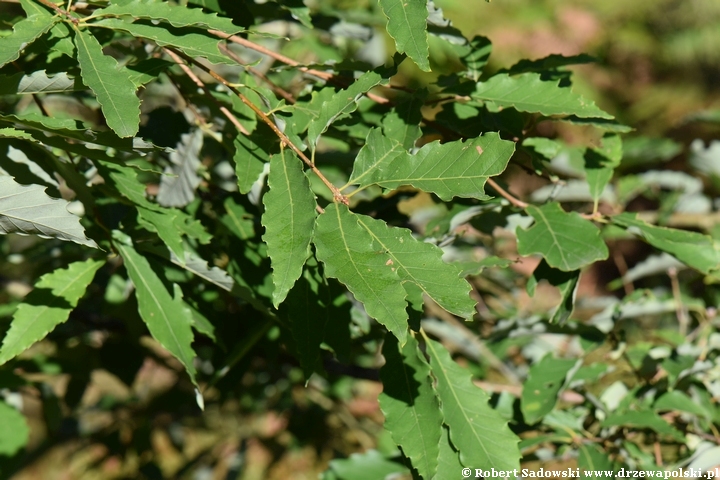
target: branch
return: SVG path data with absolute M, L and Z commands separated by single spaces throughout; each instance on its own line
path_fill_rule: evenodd
M 42 4 L 52 9 L 62 16 L 68 18 L 76 27 L 79 23 L 79 20 L 71 15 L 70 12 L 59 7 L 50 1 L 48 0 L 37 0 Z
M 184 63 L 182 58 L 169 48 L 163 46 L 163 51 L 168 54 L 190 79 L 204 91 L 211 100 L 239 131 L 246 136 L 250 134 L 247 130 L 231 112 L 213 97 L 209 89 L 195 73 Z
M 518 199 L 499 186 L 492 178 L 488 178 L 487 183 L 494 189 L 504 198 L 510 202 L 514 206 L 521 208 L 525 208 L 529 206 L 529 204 Z
M 339 189 L 330 182 L 315 165 L 277 126 L 268 116 L 267 114 L 254 104 L 242 93 L 225 79 L 201 63 L 170 48 L 172 51 L 200 68 L 237 95 L 241 100 L 245 104 L 254 111 L 257 116 L 272 129 L 275 134 L 279 137 L 282 143 L 293 150 L 298 156 L 320 179 L 333 194 L 334 201 L 349 204 L 347 197 L 341 193 Z

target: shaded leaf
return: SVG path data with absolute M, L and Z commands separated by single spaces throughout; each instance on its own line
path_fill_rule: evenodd
M 164 209 L 160 211 L 153 210 L 146 208 L 138 207 L 138 222 L 150 231 L 158 233 L 157 234 L 176 256 L 182 259 L 184 256 L 183 242 L 181 234 L 176 227 L 177 215 L 179 211 L 172 209 Z
M 310 254 L 310 243 L 314 229 L 316 203 L 307 178 L 303 170 L 302 163 L 296 155 L 288 149 L 271 158 L 268 179 L 269 190 L 263 197 L 265 211 L 262 217 L 262 223 L 265 228 L 263 239 L 267 245 L 268 255 L 271 260 L 275 288 L 273 292 L 273 304 L 276 308 L 285 298 L 295 282 L 301 275 L 303 266 Z
M 523 386 L 521 398 L 521 410 L 526 423 L 531 425 L 537 422 L 553 409 L 556 403 L 558 394 L 564 385 L 567 373 L 574 367 L 577 361 L 572 359 L 555 359 L 550 352 L 539 362 L 535 364 L 530 368 L 527 379 Z
M 502 470 L 511 470 L 519 467 L 520 453 L 518 447 L 518 438 L 509 428 L 506 420 L 488 404 L 489 396 L 473 384 L 471 374 L 452 360 L 449 353 L 440 343 L 426 338 L 427 353 L 433 374 L 437 380 L 436 388 L 445 422 L 449 426 L 451 443 L 459 448 L 460 461 L 465 467 Z
M 35 343 L 41 340 L 58 325 L 66 321 L 93 279 L 97 271 L 105 262 L 90 259 L 82 262 L 74 262 L 65 269 L 58 269 L 42 276 L 35 285 L 33 289 L 18 307 L 0 350 L 0 366 L 23 352 Z
M 491 198 L 484 193 L 484 186 L 488 178 L 504 171 L 514 151 L 514 142 L 502 140 L 497 133 L 489 133 L 463 142 L 459 141 L 445 143 L 433 142 L 424 146 L 414 155 L 406 153 L 402 145 L 384 136 L 377 128 L 369 133 L 365 144 L 358 154 L 349 184 L 358 184 L 362 188 L 375 184 L 387 189 L 394 189 L 407 184 L 425 191 L 434 193 L 442 199 L 447 201 L 454 197 L 485 199 Z
M 538 73 L 527 73 L 512 77 L 507 74 L 497 74 L 486 81 L 477 84 L 475 91 L 470 94 L 472 98 L 485 102 L 493 102 L 496 106 L 513 107 L 518 111 L 548 115 L 575 115 L 582 118 L 594 117 L 608 119 L 614 118 L 600 109 L 591 101 L 573 92 L 570 88 L 560 87 L 557 81 L 543 81 Z
M 0 38 L 0 67 L 18 59 L 22 51 L 29 45 L 55 25 L 60 19 L 59 17 L 39 8 L 25 19 L 21 20 L 13 25 L 13 32 L 9 35 Z
M 325 266 L 325 275 L 337 279 L 348 287 L 358 301 L 363 303 L 368 314 L 387 327 L 404 345 L 407 334 L 406 294 L 397 271 L 388 264 L 389 256 L 375 240 L 369 231 L 359 223 L 358 216 L 350 212 L 345 205 L 330 204 L 316 220 L 316 231 L 313 241 L 316 247 L 316 256 Z
M 162 281 L 157 275 L 146 258 L 138 253 L 132 245 L 130 238 L 116 229 L 113 233 L 114 245 L 121 256 L 129 276 L 135 287 L 139 313 L 154 338 L 183 364 L 192 382 L 196 385 L 194 361 L 195 354 L 191 345 L 193 341 L 193 333 L 191 328 L 193 321 L 190 310 L 184 305 L 179 287 L 175 289 L 174 296 L 170 294 Z
M 128 16 L 134 19 L 147 19 L 169 23 L 175 27 L 186 27 L 190 26 L 218 30 L 228 34 L 234 34 L 245 30 L 233 24 L 231 19 L 220 17 L 215 14 L 206 13 L 201 9 L 182 6 L 154 0 L 134 0 L 128 2 L 114 3 L 103 9 L 97 10 L 86 20 L 107 16 Z
M 612 223 L 625 228 L 630 232 L 641 237 L 648 243 L 661 250 L 668 252 L 689 266 L 707 274 L 712 270 L 720 268 L 720 243 L 709 236 L 695 232 L 649 225 L 645 222 L 636 218 L 636 214 L 630 213 L 623 213 L 612 217 Z
M 386 336 L 382 351 L 386 363 L 380 370 L 380 378 L 383 384 L 383 391 L 379 397 L 380 407 L 385 417 L 385 428 L 390 431 L 394 440 L 402 449 L 422 478 L 431 479 L 434 475 L 438 466 L 439 443 L 441 439 L 443 417 L 430 381 L 430 367 L 421 356 L 418 344 L 413 336 L 408 336 L 406 344 L 400 348 L 394 336 Z
M 529 296 L 534 296 L 535 289 L 540 280 L 546 280 L 551 285 L 558 288 L 561 294 L 561 303 L 554 311 L 550 319 L 550 323 L 563 323 L 569 318 L 572 313 L 580 277 L 580 270 L 566 272 L 550 267 L 544 258 L 533 272 L 532 276 L 528 279 L 527 288 Z
M 657 414 L 649 410 L 642 410 L 640 411 L 630 411 L 622 413 L 612 412 L 606 419 L 601 422 L 601 426 L 605 427 L 612 426 L 622 426 L 641 429 L 647 428 L 661 434 L 667 435 L 682 443 L 686 437 L 678 430 Z
M 254 223 L 252 219 L 252 215 L 247 212 L 244 206 L 234 201 L 232 197 L 227 197 L 223 204 L 226 212 L 226 214 L 221 217 L 220 221 L 224 225 L 241 240 L 245 240 L 255 236 Z
M 600 148 L 587 149 L 584 156 L 586 179 L 589 185 L 591 194 L 595 202 L 596 208 L 598 202 L 606 187 L 612 178 L 614 170 L 619 166 L 623 156 L 622 147 L 622 141 L 618 135 L 611 134 L 605 136 L 602 140 L 602 144 Z
M 28 443 L 30 430 L 24 416 L 20 412 L 3 401 L 0 401 L 0 424 L 2 427 L 0 430 L 0 455 L 7 456 L 13 456 Z
M 597 60 L 593 57 L 586 54 L 582 54 L 570 56 L 566 56 L 559 54 L 552 54 L 536 60 L 524 59 L 519 61 L 508 69 L 507 73 L 511 75 L 515 75 L 523 73 L 534 72 L 541 73 L 548 70 L 552 70 L 572 65 L 592 63 Z
M 93 92 L 96 96 L 109 127 L 121 137 L 130 137 L 135 135 L 139 129 L 140 101 L 135 92 L 136 88 L 125 69 L 119 67 L 117 61 L 112 57 L 105 55 L 100 44 L 95 37 L 85 30 L 76 30 L 75 35 L 75 43 L 83 81 Z
M 78 79 L 69 76 L 64 71 L 53 75 L 48 75 L 44 69 L 30 74 L 20 73 L 12 75 L 0 75 L 0 95 L 28 94 L 47 93 L 61 93 L 86 89 Z
M 314 148 L 317 143 L 318 139 L 329 127 L 333 123 L 337 120 L 346 116 L 356 110 L 361 97 L 371 89 L 379 84 L 383 81 L 383 77 L 378 73 L 371 71 L 365 73 L 348 87 L 335 93 L 332 89 L 324 89 L 322 94 L 313 99 L 309 108 L 315 106 L 319 106 L 319 110 L 316 118 L 311 121 L 308 127 L 308 142 Z
M 183 207 L 190 203 L 195 197 L 195 191 L 201 180 L 197 172 L 201 164 L 199 154 L 203 144 L 203 133 L 198 129 L 191 133 L 181 135 L 181 140 L 177 145 L 175 151 L 170 154 L 171 166 L 166 168 L 160 182 L 157 201 L 160 205 L 168 207 Z
M 599 260 L 607 258 L 608 250 L 600 235 L 600 231 L 591 221 L 584 219 L 578 214 L 574 212 L 568 213 L 563 211 L 558 203 L 553 202 L 544 205 L 539 208 L 531 205 L 525 209 L 535 220 L 535 224 L 526 230 L 519 227 L 516 231 L 518 242 L 518 252 L 522 255 L 541 254 L 550 266 L 565 271 L 572 271 Z
M 87 237 L 78 217 L 70 213 L 67 209 L 68 202 L 64 200 L 53 198 L 44 193 L 45 186 L 36 185 L 24 186 L 17 183 L 9 176 L 0 175 L 0 234 L 16 233 L 26 235 L 37 235 L 43 238 L 53 238 L 66 241 L 70 241 L 94 248 L 98 248 L 96 243 Z
M 426 0 L 379 0 L 380 5 L 384 14 L 388 20 L 386 28 L 389 35 L 394 39 L 397 51 L 401 53 L 406 53 L 418 66 L 422 71 L 430 71 L 427 26 L 428 12 Z

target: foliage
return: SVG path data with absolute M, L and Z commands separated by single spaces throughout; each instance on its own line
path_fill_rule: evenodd
M 381 478 L 459 478 L 461 469 L 567 467 L 618 469 L 709 468 L 720 412 L 713 399 L 718 395 L 716 309 L 720 295 L 720 243 L 717 146 L 624 134 L 633 131 L 577 89 L 568 66 L 590 62 L 587 55 L 552 55 L 499 70 L 488 63 L 492 44 L 486 37 L 467 38 L 430 2 L 386 0 L 348 10 L 342 1 L 308 7 L 301 2 L 119 0 L 82 3 L 23 0 L 1 11 L 7 27 L 0 39 L 0 236 L 2 282 L 0 314 L 0 423 L 0 471 L 4 477 L 24 470 L 41 443 L 69 449 L 103 446 L 86 468 L 132 478 L 196 478 L 205 469 L 245 478 L 289 476 L 253 468 L 250 451 L 283 452 L 268 462 L 284 466 L 290 452 L 314 446 L 320 454 L 308 471 L 328 479 Z M 374 409 L 365 415 L 348 413 L 364 385 Z M 686 172 L 663 169 L 665 160 L 690 154 Z M 43 418 L 32 417 L 25 407 L 33 396 L 42 402 Z M 257 416 L 275 427 L 231 427 Z M 355 441 L 337 443 L 331 430 L 354 432 Z M 402 85 L 409 70 L 424 84 Z M 547 125 L 575 136 L 549 136 Z M 435 61 L 438 45 L 451 61 Z

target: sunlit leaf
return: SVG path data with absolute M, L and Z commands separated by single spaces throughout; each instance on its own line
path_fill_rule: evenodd
M 547 354 L 542 360 L 531 367 L 526 381 L 523 386 L 521 401 L 521 410 L 526 423 L 530 425 L 535 423 L 541 419 L 554 408 L 559 393 L 564 385 L 567 373 L 576 365 L 577 361 L 572 359 L 556 359 L 551 354 Z
M 380 5 L 387 20 L 387 31 L 394 40 L 398 52 L 407 54 L 418 66 L 421 70 L 430 71 L 427 26 L 428 12 L 426 0 L 380 0 Z
M 0 365 L 19 355 L 35 343 L 41 340 L 58 325 L 66 321 L 91 282 L 98 269 L 103 266 L 105 262 L 91 259 L 86 261 L 72 263 L 65 269 L 58 269 L 42 276 L 35 285 L 33 289 L 18 307 L 14 315 L 10 328 L 4 338 L 0 354 Z
M 24 49 L 43 34 L 49 30 L 60 20 L 58 16 L 51 14 L 39 7 L 38 10 L 24 19 L 14 24 L 12 34 L 0 38 L 0 68 L 10 62 L 17 60 Z
M 265 210 L 261 221 L 266 230 L 263 239 L 266 243 L 273 271 L 273 282 L 275 286 L 273 293 L 273 303 L 276 308 L 283 301 L 295 282 L 301 275 L 303 266 L 310 253 L 310 243 L 314 229 L 316 203 L 307 178 L 303 170 L 301 162 L 293 152 L 285 149 L 280 155 L 276 155 L 271 158 L 268 180 L 269 191 L 262 197 Z
M 591 221 L 584 219 L 578 214 L 574 212 L 568 213 L 563 211 L 559 204 L 552 202 L 539 207 L 529 206 L 525 209 L 535 220 L 535 224 L 527 230 L 518 227 L 516 233 L 518 240 L 518 252 L 522 255 L 541 254 L 550 266 L 565 271 L 576 270 L 595 261 L 607 258 L 609 250 L 600 236 L 600 231 Z
M 437 380 L 436 388 L 445 422 L 449 426 L 451 443 L 459 449 L 460 460 L 463 465 L 481 469 L 511 470 L 519 467 L 520 453 L 518 447 L 518 438 L 509 428 L 505 419 L 488 404 L 489 397 L 484 391 L 473 385 L 471 374 L 452 360 L 448 351 L 439 343 L 430 339 L 426 339 L 427 352 L 433 374 Z

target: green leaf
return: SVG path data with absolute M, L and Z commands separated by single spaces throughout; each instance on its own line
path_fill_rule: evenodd
M 174 27 L 200 27 L 204 29 L 212 29 L 221 31 L 228 34 L 234 34 L 245 30 L 233 24 L 231 19 L 220 17 L 215 14 L 206 13 L 201 9 L 172 4 L 165 2 L 159 2 L 155 0 L 135 0 L 121 4 L 115 3 L 101 10 L 97 10 L 85 20 L 108 16 L 128 16 L 134 19 L 146 19 L 170 23 Z
M 686 412 L 703 417 L 710 417 L 713 415 L 683 392 L 676 390 L 666 392 L 652 404 L 655 411 L 679 411 Z
M 528 280 L 527 289 L 529 296 L 534 296 L 535 288 L 540 280 L 547 280 L 550 285 L 559 288 L 561 295 L 561 303 L 554 311 L 549 321 L 552 323 L 558 323 L 563 324 L 571 315 L 574 307 L 574 303 L 580 276 L 580 270 L 566 272 L 550 267 L 544 258 L 533 272 L 532 276 Z
M 544 205 L 539 208 L 531 205 L 525 209 L 535 220 L 535 224 L 527 230 L 518 227 L 516 233 L 518 241 L 518 253 L 525 256 L 537 253 L 541 254 L 550 266 L 565 271 L 572 271 L 594 262 L 608 257 L 608 250 L 600 235 L 600 231 L 591 221 L 584 219 L 578 214 L 574 212 L 568 213 L 563 211 L 558 203 L 553 202 Z
M 78 217 L 69 212 L 66 208 L 68 204 L 65 200 L 53 198 L 44 193 L 45 186 L 36 185 L 24 186 L 16 183 L 11 176 L 0 175 L 0 234 L 15 233 L 25 235 L 37 235 L 43 238 L 53 238 L 66 241 L 70 241 L 94 248 L 98 248 L 96 243 L 87 237 Z
M 85 30 L 77 30 L 75 34 L 75 41 L 83 82 L 94 92 L 101 107 L 109 127 L 121 137 L 132 137 L 138 132 L 140 117 L 140 101 L 135 92 L 136 88 L 125 69 L 120 67 L 115 59 L 103 53 L 102 47 L 95 37 Z
M 330 468 L 341 480 L 358 480 L 381 479 L 391 478 L 404 475 L 409 473 L 408 469 L 403 464 L 397 463 L 385 458 L 376 450 L 369 450 L 363 453 L 359 453 L 351 454 L 348 459 L 338 459 L 330 461 Z
M 523 386 L 521 401 L 521 410 L 526 423 L 531 425 L 537 422 L 553 409 L 556 403 L 558 394 L 564 385 L 567 373 L 574 367 L 577 361 L 572 359 L 556 359 L 550 353 L 544 356 L 542 360 L 531 367 L 526 381 Z
M 427 26 L 428 10 L 426 0 L 379 0 L 380 6 L 388 20 L 386 29 L 389 35 L 394 39 L 397 51 L 401 53 L 406 53 L 417 65 L 422 71 L 430 71 Z
M 5 456 L 13 456 L 28 443 L 30 430 L 24 416 L 20 412 L 3 401 L 0 401 L 0 424 L 2 427 L 0 430 L 0 455 Z
M 47 93 L 62 93 L 86 89 L 78 79 L 69 76 L 64 71 L 53 75 L 48 75 L 44 69 L 30 74 L 20 73 L 12 75 L 0 75 L 0 95 L 28 94 Z
M 614 170 L 620 165 L 623 155 L 621 138 L 616 134 L 607 135 L 603 138 L 601 147 L 586 150 L 584 157 L 585 165 L 586 179 L 589 185 L 591 194 L 595 202 L 595 207 L 597 210 L 597 204 L 606 186 L 612 178 Z
M 136 37 L 148 38 L 161 46 L 167 46 L 179 49 L 188 56 L 205 58 L 213 63 L 237 64 L 236 62 L 220 52 L 218 48 L 220 38 L 202 34 L 200 30 L 187 31 L 163 26 L 158 26 L 137 22 L 133 23 L 120 19 L 104 19 L 87 25 L 91 27 L 107 28 L 124 31 Z
M 0 67 L 18 59 L 22 51 L 29 45 L 55 25 L 60 19 L 59 17 L 39 8 L 37 12 L 30 15 L 26 18 L 14 24 L 12 34 L 0 38 Z
M 370 71 L 365 73 L 347 88 L 334 93 L 331 89 L 323 89 L 323 95 L 319 95 L 313 100 L 308 108 L 319 106 L 319 112 L 317 117 L 311 121 L 308 127 L 308 141 L 313 150 L 317 143 L 318 139 L 329 127 L 335 121 L 348 115 L 357 109 L 359 99 L 372 88 L 383 82 L 383 78 L 380 74 Z
M 611 217 L 613 223 L 624 228 L 629 232 L 639 236 L 651 245 L 673 255 L 679 260 L 691 267 L 706 274 L 713 270 L 720 268 L 720 242 L 714 240 L 709 236 L 694 232 L 662 227 L 652 226 L 643 221 L 636 218 L 636 214 L 630 213 L 624 213 Z
M 106 262 L 90 259 L 86 261 L 72 263 L 65 269 L 58 269 L 41 277 L 32 290 L 18 307 L 0 350 L 0 366 L 23 352 L 35 343 L 41 340 L 58 325 L 66 321 L 72 311 L 77 305 L 98 270 Z
M 401 144 L 406 151 L 413 148 L 417 139 L 422 135 L 422 131 L 419 125 L 422 119 L 422 114 L 421 109 L 423 106 L 425 96 L 417 94 L 400 103 L 388 114 L 383 119 L 382 125 L 384 134 L 389 138 Z
M 511 470 L 519 467 L 520 452 L 518 448 L 518 438 L 509 428 L 505 419 L 488 404 L 489 398 L 485 392 L 473 385 L 471 374 L 452 360 L 448 351 L 438 342 L 426 338 L 427 353 L 433 374 L 437 380 L 436 388 L 445 422 L 449 426 L 451 443 L 459 449 L 460 461 L 465 467 L 502 470 Z
M 584 471 L 607 471 L 612 473 L 606 477 L 611 477 L 614 475 L 612 463 L 602 448 L 594 444 L 588 443 L 582 443 L 578 448 L 578 468 Z
M 193 383 L 197 385 L 195 377 L 195 368 L 193 362 L 195 355 L 191 345 L 193 341 L 192 325 L 193 321 L 191 312 L 185 305 L 177 285 L 173 297 L 155 272 L 146 258 L 138 253 L 132 245 L 130 238 L 122 232 L 115 230 L 113 234 L 114 244 L 123 261 L 129 276 L 135 287 L 139 313 L 154 338 L 183 364 Z
M 236 236 L 242 240 L 246 240 L 255 236 L 254 222 L 251 215 L 247 212 L 244 206 L 236 202 L 232 197 L 227 197 L 223 204 L 226 212 L 226 214 L 221 217 L 220 221 L 224 225 Z
M 471 93 L 471 98 L 485 102 L 491 102 L 498 106 L 505 107 L 513 107 L 518 111 L 548 115 L 575 115 L 582 118 L 597 118 L 612 119 L 613 117 L 600 109 L 591 101 L 575 93 L 569 88 L 559 86 L 557 81 L 543 81 L 538 73 L 527 73 L 512 77 L 507 74 L 497 74 L 486 81 L 477 84 L 475 91 Z
M 316 231 L 313 241 L 316 247 L 317 258 L 325 264 L 325 275 L 337 279 L 348 287 L 358 301 L 363 303 L 368 314 L 387 327 L 404 345 L 407 335 L 406 293 L 396 268 L 388 264 L 390 257 L 376 241 L 368 230 L 359 223 L 358 216 L 350 212 L 345 205 L 330 204 L 316 220 Z
M 439 444 L 439 451 L 438 458 L 437 473 L 433 480 L 457 480 L 457 472 L 461 472 L 464 465 L 460 462 L 459 453 L 450 440 L 450 435 L 448 425 L 443 425 L 441 429 L 441 436 Z
M 266 228 L 262 239 L 266 242 L 273 272 L 273 282 L 275 286 L 273 293 L 273 304 L 276 308 L 285 298 L 295 282 L 301 275 L 303 266 L 310 254 L 310 243 L 314 229 L 316 203 L 301 162 L 297 155 L 287 149 L 271 158 L 268 179 L 269 190 L 263 197 L 265 211 L 262 217 L 262 225 Z
M 182 236 L 176 227 L 177 217 L 180 212 L 174 209 L 164 209 L 160 211 L 153 210 L 146 208 L 138 207 L 138 222 L 150 231 L 155 232 L 178 258 L 184 259 L 184 250 Z
M 430 381 L 430 367 L 422 358 L 416 338 L 408 336 L 406 344 L 400 348 L 394 336 L 386 336 L 382 351 L 386 364 L 380 369 L 380 378 L 383 384 L 383 391 L 379 397 L 380 407 L 385 417 L 385 428 L 390 431 L 394 440 L 402 449 L 422 478 L 431 479 L 436 472 L 438 464 L 439 445 L 443 420 L 435 394 Z
M 442 261 L 443 251 L 435 245 L 416 239 L 408 229 L 388 226 L 384 221 L 375 219 L 365 215 L 356 215 L 358 224 L 365 228 L 374 241 L 374 247 L 378 247 L 387 259 L 385 266 L 396 272 L 402 283 L 410 282 L 418 286 L 424 294 L 450 313 L 470 320 L 475 313 L 475 302 L 469 295 L 472 286 L 461 276 L 459 265 L 446 263 Z
M 605 427 L 612 426 L 622 426 L 641 429 L 648 428 L 658 433 L 670 436 L 676 440 L 681 442 L 685 442 L 685 436 L 678 430 L 657 414 L 649 410 L 642 410 L 640 411 L 629 411 L 622 413 L 611 413 L 606 419 L 601 422 L 601 426 Z
M 379 129 L 373 129 L 368 135 L 366 142 L 358 154 L 349 184 L 357 184 L 362 188 L 375 184 L 387 189 L 395 189 L 401 186 L 409 185 L 425 191 L 434 193 L 446 201 L 456 197 L 483 199 L 491 198 L 484 193 L 484 186 L 488 178 L 504 171 L 514 151 L 514 143 L 501 139 L 497 133 L 489 133 L 463 142 L 459 141 L 445 143 L 433 142 L 424 146 L 414 155 L 405 152 L 404 147 L 398 143 L 385 137 Z
M 253 185 L 258 179 L 263 172 L 266 163 L 269 159 L 269 155 L 262 145 L 256 143 L 254 135 L 250 137 L 243 135 L 239 135 L 234 139 L 235 151 L 234 158 L 236 174 L 240 193 L 245 194 L 249 193 Z

